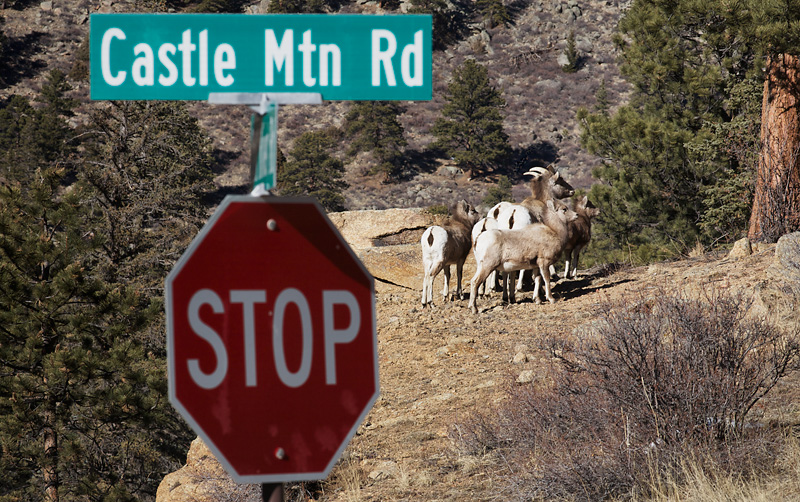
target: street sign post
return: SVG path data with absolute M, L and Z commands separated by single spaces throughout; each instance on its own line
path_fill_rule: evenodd
M 320 93 L 325 100 L 430 100 L 432 96 L 432 17 L 428 15 L 353 15 L 303 14 L 259 15 L 229 14 L 92 14 L 90 18 L 91 99 L 149 100 L 154 99 L 207 100 L 210 93 Z
M 167 344 L 170 401 L 198 433 L 238 483 L 272 483 L 325 478 L 377 398 L 379 390 L 373 278 L 362 265 L 314 199 L 227 196 L 166 279 Z
M 253 188 L 260 185 L 264 191 L 268 191 L 275 187 L 277 174 L 277 128 L 278 104 L 273 102 L 265 105 L 265 114 L 254 113 L 251 117 L 251 176 Z

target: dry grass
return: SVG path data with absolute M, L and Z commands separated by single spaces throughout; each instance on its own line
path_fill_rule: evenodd
M 647 498 L 634 497 L 631 502 L 787 502 L 800 500 L 800 443 L 797 438 L 791 438 L 786 441 L 778 458 L 778 471 L 762 477 L 751 479 L 744 479 L 740 476 L 733 475 L 718 468 L 709 470 L 708 466 L 702 466 L 696 462 L 688 461 L 681 466 L 681 482 L 671 477 L 654 479 L 651 487 L 652 495 Z
M 598 305 L 595 314 L 597 319 L 568 339 L 559 333 L 543 339 L 542 345 L 559 364 L 551 365 L 549 376 L 540 371 L 542 385 L 509 387 L 509 398 L 496 409 L 477 411 L 467 420 L 454 426 L 451 436 L 461 452 L 476 458 L 497 451 L 509 459 L 512 474 L 506 476 L 513 498 L 592 501 L 620 497 L 662 497 L 673 501 L 675 494 L 731 491 L 741 488 L 743 499 L 761 489 L 760 480 L 765 476 L 785 476 L 787 463 L 780 460 L 789 449 L 784 429 L 765 427 L 754 410 L 763 398 L 798 366 L 800 344 L 796 334 L 786 332 L 751 314 L 751 302 L 742 294 L 733 295 L 707 292 L 703 299 L 691 299 L 683 294 L 659 290 L 644 295 L 631 296 Z

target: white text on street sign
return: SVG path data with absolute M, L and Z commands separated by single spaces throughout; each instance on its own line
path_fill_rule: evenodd
M 205 100 L 213 92 L 262 93 L 273 92 L 320 93 L 325 100 L 430 100 L 432 95 L 432 23 L 430 15 L 337 15 L 151 14 L 92 14 L 90 35 L 91 99 L 113 99 L 136 100 L 159 99 Z

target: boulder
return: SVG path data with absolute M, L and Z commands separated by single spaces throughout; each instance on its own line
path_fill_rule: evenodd
M 329 213 L 328 216 L 351 247 L 355 249 L 365 249 L 375 246 L 418 243 L 422 234 L 427 227 L 441 222 L 442 218 L 430 214 L 419 208 L 399 209 L 348 211 L 334 213 Z
M 774 319 L 780 325 L 791 327 L 800 321 L 800 232 L 795 232 L 781 237 L 775 247 L 773 261 L 767 270 L 765 281 L 757 288 L 758 296 L 763 307 Z
M 735 242 L 731 250 L 728 255 L 729 259 L 737 260 L 751 255 L 752 251 L 751 243 L 747 237 L 746 237 Z
M 186 465 L 177 471 L 169 474 L 164 478 L 157 489 L 156 502 L 215 502 L 221 500 L 240 500 L 244 502 L 253 502 L 261 500 L 260 488 L 256 485 L 240 485 L 234 482 L 203 441 L 198 436 L 191 444 L 187 457 Z

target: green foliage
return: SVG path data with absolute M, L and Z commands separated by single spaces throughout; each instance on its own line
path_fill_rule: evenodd
M 578 116 L 582 129 L 582 144 L 591 152 L 606 160 L 594 173 L 603 183 L 592 188 L 591 197 L 604 211 L 597 220 L 596 244 L 608 253 L 609 260 L 644 262 L 680 254 L 699 241 L 707 245 L 720 240 L 728 241 L 740 235 L 748 216 L 754 158 L 758 153 L 759 82 L 763 82 L 763 56 L 779 48 L 799 50 L 796 0 L 768 1 L 736 0 L 732 3 L 719 0 L 636 0 L 620 22 L 616 42 L 621 52 L 621 71 L 634 88 L 630 103 L 610 116 L 606 106 L 599 104 L 596 114 L 581 110 Z M 744 107 L 742 93 L 749 95 Z
M 451 213 L 449 209 L 446 205 L 438 204 L 436 205 L 429 206 L 426 210 L 427 213 L 433 215 L 447 216 Z
M 137 199 L 136 191 L 151 192 L 153 197 L 170 185 L 162 181 L 144 186 L 139 178 L 146 163 L 179 180 L 168 158 L 182 156 L 190 163 L 196 158 L 175 143 L 197 133 L 173 113 L 167 118 L 174 123 L 169 128 L 155 120 L 145 124 L 131 114 L 112 124 L 96 122 L 90 130 L 96 135 L 84 146 L 88 161 L 76 162 L 74 138 L 80 135 L 65 122 L 76 103 L 65 95 L 70 90 L 61 73 L 52 72 L 37 99 L 37 108 L 18 96 L 11 96 L 0 108 L 0 141 L 5 149 L 0 159 L 0 357 L 4 369 L 0 374 L 0 470 L 0 499 L 31 501 L 57 497 L 61 500 L 151 500 L 162 476 L 181 465 L 191 433 L 167 403 L 160 291 L 164 267 L 156 258 L 145 261 L 157 271 L 150 271 L 136 260 L 146 251 L 158 257 L 156 250 L 141 248 L 122 250 L 130 242 L 117 239 L 119 227 L 135 228 L 152 235 L 174 232 L 174 227 L 151 219 L 156 209 L 147 205 L 127 211 L 127 218 L 119 217 L 113 204 Z M 135 150 L 134 140 L 104 145 L 103 125 L 129 140 L 147 128 L 146 148 Z M 103 185 L 93 185 L 85 172 L 96 168 Z M 170 236 L 152 239 L 153 246 L 169 242 Z M 170 217 L 179 220 L 183 215 L 179 210 Z M 183 193 L 176 189 L 172 196 L 180 199 Z M 159 148 L 172 154 L 158 156 Z M 127 167 L 124 171 L 114 171 L 116 165 Z M 145 230 L 139 226 L 143 221 L 150 222 Z M 110 265 L 112 255 L 119 259 Z
M 506 103 L 500 92 L 491 85 L 486 68 L 469 58 L 454 71 L 445 96 L 446 102 L 442 110 L 442 116 L 436 120 L 431 130 L 437 140 L 430 146 L 434 149 L 440 149 L 455 159 L 459 166 L 473 174 L 483 174 L 492 171 L 508 159 L 511 150 L 507 135 L 503 128 L 503 116 L 500 110 Z
M 576 46 L 574 29 L 572 30 L 568 36 L 566 46 L 564 52 L 567 58 L 567 63 L 560 68 L 566 73 L 575 73 L 579 69 L 580 61 L 580 57 Z
M 341 194 L 349 185 L 343 180 L 344 170 L 344 164 L 338 159 L 332 156 L 329 152 L 333 151 L 336 145 L 330 131 L 311 131 L 303 134 L 296 139 L 293 147 L 283 168 L 282 176 L 278 180 L 278 191 L 280 195 L 305 195 L 313 197 L 328 211 L 340 211 L 344 209 L 345 197 Z
M 74 150 L 74 145 L 69 142 L 70 138 L 73 134 L 64 118 L 71 115 L 76 102 L 62 95 L 70 89 L 61 72 L 55 70 L 50 73 L 38 99 L 45 105 L 36 109 L 26 98 L 14 94 L 4 102 L 0 102 L 0 179 L 4 176 L 11 178 L 22 179 L 32 175 L 35 168 L 40 162 L 51 163 L 57 161 L 65 161 Z
M 87 158 L 79 173 L 80 179 L 92 188 L 87 206 L 99 220 L 97 231 L 109 237 L 97 269 L 107 280 L 140 284 L 160 295 L 164 277 L 207 218 L 207 211 L 203 204 L 203 196 L 213 189 L 211 166 L 211 140 L 181 102 L 113 102 L 106 106 L 97 108 L 92 117 L 91 134 L 86 144 Z
M 6 47 L 8 42 L 4 32 L 3 27 L 5 23 L 5 18 L 2 16 L 0 16 L 0 69 L 3 69 L 5 67 L 5 63 Z M 4 79 L 0 75 L 0 84 L 5 84 Z
M 487 23 L 490 29 L 497 26 L 505 26 L 511 21 L 511 17 L 506 8 L 502 0 L 477 0 L 477 6 L 478 10 L 483 18 Z
M 74 81 L 88 81 L 90 76 L 89 71 L 90 47 L 88 34 L 81 43 L 76 52 L 72 67 L 69 73 L 69 78 Z
M 372 152 L 378 164 L 369 174 L 383 173 L 388 180 L 395 180 L 401 175 L 404 164 L 403 148 L 408 144 L 403 135 L 404 130 L 398 119 L 403 110 L 396 102 L 378 101 L 361 101 L 353 104 L 345 117 L 344 132 L 349 141 L 348 155 L 353 156 L 360 152 Z
M 450 44 L 457 40 L 461 31 L 460 16 L 457 8 L 453 7 L 445 0 L 411 0 L 411 6 L 408 10 L 408 14 L 431 14 L 433 22 L 433 48 L 437 50 L 443 50 Z
M 133 500 L 154 491 L 158 482 L 151 474 L 174 466 L 175 448 L 179 438 L 169 429 L 176 426 L 174 418 L 165 415 L 165 387 L 163 367 L 132 334 L 144 328 L 158 311 L 142 299 L 141 290 L 107 282 L 93 273 L 95 255 L 106 238 L 93 232 L 95 226 L 83 203 L 84 195 L 78 186 L 62 193 L 64 169 L 42 168 L 25 183 L 10 182 L 0 185 L 0 354 L 4 369 L 0 377 L 0 437 L 4 452 L 0 462 L 5 473 L 0 482 L 0 490 L 10 500 L 42 500 L 48 480 L 41 469 L 51 469 L 57 479 L 60 500 Z M 58 447 L 47 450 L 48 434 Z
M 610 107 L 608 92 L 605 79 L 604 78 L 601 82 L 600 86 L 596 92 L 595 97 L 596 101 L 594 106 L 594 110 L 599 114 L 608 115 Z
M 592 186 L 589 197 L 603 211 L 596 221 L 596 237 L 610 239 L 607 247 L 623 250 L 626 257 L 636 256 L 635 264 L 664 259 L 679 253 L 687 245 L 696 241 L 697 231 L 694 225 L 702 210 L 702 197 L 698 190 L 697 180 L 702 178 L 704 172 L 694 171 L 695 166 L 688 161 L 685 145 L 693 138 L 690 132 L 679 128 L 673 123 L 642 116 L 632 107 L 623 107 L 613 116 L 580 114 L 584 131 L 583 143 L 589 150 L 606 158 L 614 158 L 615 164 L 607 162 L 593 172 L 594 176 L 606 182 Z M 620 257 L 611 256 L 608 261 L 619 261 Z M 632 252 L 631 247 L 641 249 Z
M 760 143 L 762 83 L 757 78 L 748 78 L 734 85 L 730 92 L 725 108 L 731 120 L 709 125 L 711 136 L 705 141 L 698 141 L 689 145 L 693 160 L 715 173 L 713 183 L 702 188 L 703 201 L 705 209 L 701 217 L 700 227 L 707 239 L 729 243 L 742 237 L 746 234 L 753 201 L 755 174 L 759 159 Z
M 244 6 L 245 4 L 243 0 L 202 0 L 199 4 L 190 9 L 189 12 L 206 13 L 239 13 L 243 12 Z
M 800 47 L 800 0 L 766 0 L 760 1 L 752 0 L 748 6 L 751 10 L 754 20 L 754 38 L 760 42 L 759 51 L 768 52 L 775 54 L 784 53 L 797 54 Z
M 501 174 L 496 185 L 489 187 L 487 194 L 482 201 L 483 206 L 492 207 L 499 203 L 504 201 L 515 202 L 512 192 L 513 185 L 507 176 Z

